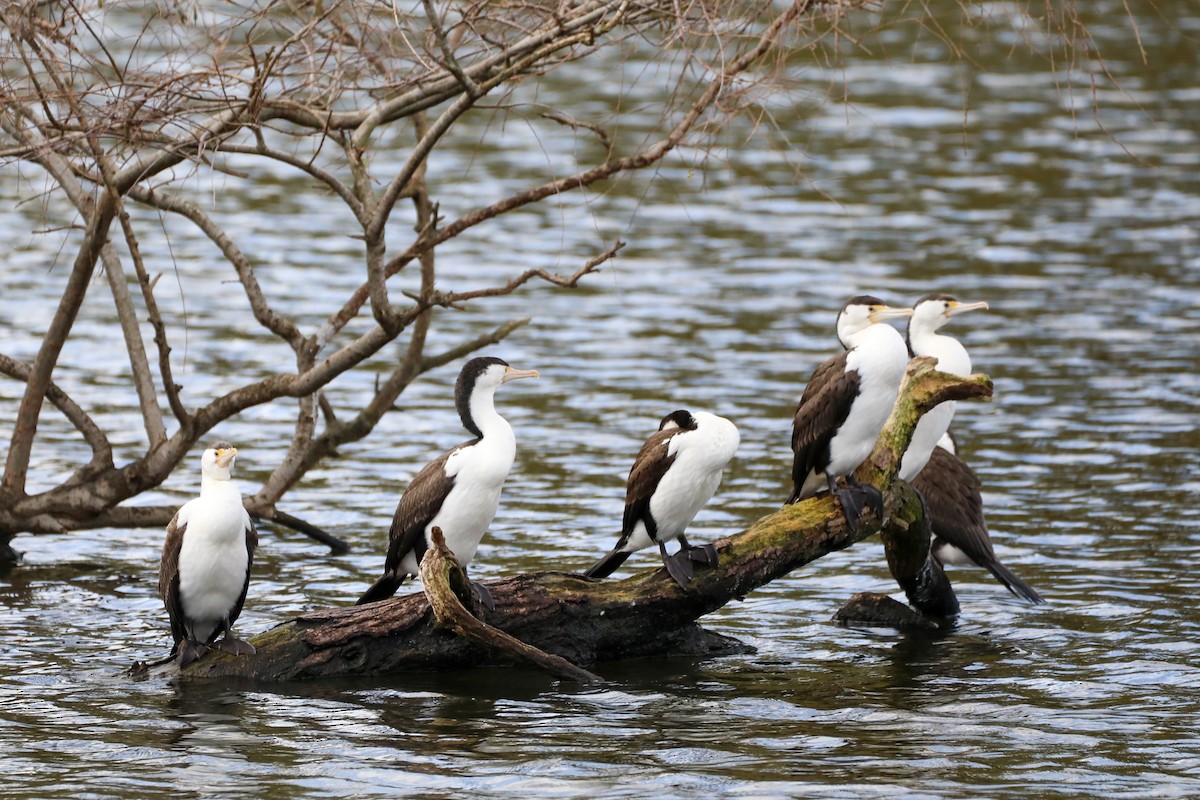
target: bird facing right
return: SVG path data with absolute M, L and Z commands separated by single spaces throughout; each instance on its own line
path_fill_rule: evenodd
M 838 498 L 849 527 L 856 528 L 860 512 L 869 503 L 881 520 L 883 516 L 882 497 L 877 488 L 861 485 L 853 480 L 853 471 L 868 457 L 893 408 L 908 361 L 908 350 L 900 333 L 885 321 L 912 315 L 912 308 L 892 308 L 876 297 L 863 295 L 850 299 L 840 311 L 837 322 L 838 337 L 846 351 L 820 364 L 810 377 L 794 415 L 791 442 L 794 455 L 792 474 L 793 487 L 788 504 L 813 496 L 826 487 Z M 849 486 L 840 489 L 836 479 L 844 476 Z
M 917 301 L 908 323 L 906 337 L 910 356 L 930 356 L 938 359 L 936 367 L 939 371 L 960 376 L 969 376 L 972 367 L 970 357 L 965 347 L 955 338 L 937 332 L 952 319 L 969 311 L 989 308 L 986 302 L 962 303 L 947 294 L 929 294 Z M 957 407 L 954 401 L 945 401 L 921 417 L 913 433 L 910 445 L 904 453 L 898 475 L 901 479 L 910 482 L 923 468 L 941 437 L 946 434 Z
M 453 448 L 427 464 L 415 475 L 399 501 L 393 517 L 383 575 L 357 599 L 360 605 L 390 598 L 408 576 L 418 574 L 419 564 L 431 542 L 432 528 L 441 528 L 447 546 L 464 569 L 471 562 L 483 537 L 498 511 L 503 485 L 515 460 L 516 440 L 510 424 L 495 410 L 494 397 L 499 387 L 513 380 L 540 377 L 536 370 L 517 370 L 497 357 L 477 357 L 464 364 L 455 386 L 455 405 L 463 426 L 477 438 Z M 488 590 L 481 584 L 471 584 L 479 600 L 489 607 L 495 605 Z

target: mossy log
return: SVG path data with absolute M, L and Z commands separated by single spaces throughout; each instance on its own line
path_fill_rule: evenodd
M 938 617 L 956 613 L 959 606 L 946 576 L 929 556 L 930 537 L 919 496 L 895 476 L 918 417 L 941 402 L 991 396 L 991 382 L 982 374 L 961 378 L 936 371 L 934 359 L 920 358 L 910 364 L 897 405 L 871 456 L 855 476 L 882 489 L 887 519 L 882 524 L 866 511 L 857 530 L 851 532 L 834 500 L 827 494 L 796 503 L 756 521 L 739 534 L 717 540 L 718 566 L 698 569 L 686 591 L 677 586 L 663 568 L 644 571 L 621 580 L 595 580 L 560 572 L 525 574 L 486 583 L 496 604 L 493 610 L 475 609 L 478 617 L 466 636 L 466 623 L 446 597 L 434 598 L 444 609 L 437 614 L 426 593 L 417 593 L 370 605 L 314 610 L 252 638 L 257 654 L 235 657 L 215 651 L 182 670 L 182 677 L 208 678 L 233 676 L 268 681 L 442 670 L 524 662 L 537 664 L 560 676 L 586 681 L 596 677 L 575 666 L 631 657 L 726 654 L 746 649 L 738 641 L 702 629 L 699 618 L 820 557 L 881 532 L 891 570 L 918 613 Z M 456 583 L 455 571 L 423 565 L 424 585 L 439 590 Z M 538 651 L 570 663 L 541 662 Z M 508 636 L 529 647 L 519 653 Z M 460 583 L 455 596 L 468 597 Z M 507 636 L 493 638 L 488 627 Z

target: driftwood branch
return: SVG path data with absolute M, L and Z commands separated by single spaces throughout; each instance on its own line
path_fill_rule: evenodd
M 436 625 L 450 631 L 466 640 L 477 643 L 500 658 L 509 656 L 516 661 L 530 664 L 557 677 L 589 684 L 603 682 L 600 677 L 571 663 L 564 658 L 547 653 L 483 622 L 467 610 L 463 601 L 470 602 L 470 588 L 464 572 L 447 547 L 441 529 L 436 527 L 431 531 L 432 545 L 419 565 L 424 595 L 430 604 Z
M 718 565 L 698 571 L 686 590 L 680 589 L 661 567 L 612 582 L 555 572 L 528 574 L 487 583 L 496 608 L 481 613 L 480 621 L 535 648 L 579 665 L 620 658 L 687 654 L 698 655 L 735 652 L 741 644 L 707 631 L 697 623 L 702 616 L 822 556 L 882 531 L 897 559 L 897 579 L 925 613 L 941 614 L 947 602 L 944 594 L 923 595 L 929 543 L 920 501 L 908 486 L 894 479 L 903 450 L 921 413 L 942 400 L 990 396 L 991 384 L 984 375 L 961 378 L 934 371 L 931 359 L 916 359 L 910 366 L 897 406 L 859 478 L 883 489 L 887 519 L 881 523 L 867 514 L 851 532 L 834 500 L 826 494 L 788 506 L 753 523 L 739 534 L 716 541 Z M 184 674 L 197 677 L 242 676 L 272 681 L 510 664 L 514 658 L 464 636 L 446 636 L 425 594 L 412 594 L 375 604 L 312 611 L 252 639 L 258 653 L 240 658 L 217 653 L 189 665 Z

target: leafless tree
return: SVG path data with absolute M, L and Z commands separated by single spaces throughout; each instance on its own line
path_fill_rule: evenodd
M 79 221 L 66 242 L 73 259 L 37 355 L 30 363 L 0 353 L 0 373 L 25 383 L 0 484 L 0 546 L 20 532 L 57 532 L 94 527 L 163 525 L 175 508 L 121 504 L 164 481 L 201 437 L 223 421 L 256 405 L 295 402 L 295 432 L 288 451 L 246 503 L 252 514 L 304 529 L 305 525 L 276 507 L 286 492 L 340 445 L 368 436 L 408 385 L 427 371 L 502 339 L 526 320 L 515 320 L 437 353 L 427 352 L 426 336 L 435 313 L 515 292 L 533 280 L 570 289 L 623 246 L 614 241 L 567 276 L 529 269 L 491 287 L 457 293 L 437 287 L 436 248 L 473 227 L 490 225 L 512 211 L 655 163 L 680 146 L 704 147 L 728 116 L 744 106 L 791 50 L 837 30 L 840 16 L 864 0 L 803 0 L 772 4 L 710 0 L 561 0 L 557 2 L 274 0 L 253 4 L 26 0 L 3 4 L 0 56 L 3 60 L 0 159 L 10 168 L 36 164 Z M 572 174 L 550 178 L 451 220 L 439 217 L 438 190 L 425 175 L 428 158 L 467 114 L 503 115 L 518 89 L 555 70 L 584 83 L 588 76 L 578 62 L 635 37 L 647 37 L 675 60 L 662 79 L 674 81 L 660 130 L 630 152 L 620 152 L 610 129 L 555 109 L 542 110 L 543 123 L 567 126 L 597 142 L 595 163 Z M 256 278 L 256 265 L 209 209 L 189 195 L 186 182 L 201 171 L 251 183 L 282 164 L 341 202 L 359 227 L 361 286 L 329 306 L 325 320 L 308 331 L 268 296 Z M 173 373 L 172 346 L 181 334 L 156 301 L 156 268 L 142 257 L 143 244 L 167 236 L 146 212 L 183 219 L 206 237 L 243 289 L 255 321 L 294 353 L 295 371 L 264 374 L 195 408 L 186 407 Z M 108 283 L 128 356 L 145 436 L 145 450 L 127 463 L 116 463 L 110 438 L 89 412 L 87 398 L 69 396 L 52 377 L 92 280 Z M 90 459 L 57 485 L 30 495 L 27 489 L 43 401 L 49 400 L 90 448 Z M 398 340 L 403 356 L 361 408 L 335 410 L 321 389 Z M 389 280 L 404 270 L 419 271 L 420 289 L 400 296 Z M 361 335 L 348 334 L 350 322 L 370 322 Z M 139 324 L 149 320 L 153 342 L 145 342 Z M 415 231 L 405 241 L 398 219 Z

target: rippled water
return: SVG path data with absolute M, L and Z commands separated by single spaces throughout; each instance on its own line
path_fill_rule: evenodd
M 753 644 L 757 653 L 703 661 L 646 661 L 599 665 L 607 685 L 586 692 L 519 669 L 276 687 L 129 682 L 122 668 L 167 646 L 166 616 L 154 591 L 160 530 L 106 530 L 16 539 L 26 563 L 0 580 L 0 742 L 6 755 L 5 796 L 474 796 L 1027 797 L 1034 796 L 1187 797 L 1200 795 L 1200 575 L 1192 564 L 1200 557 L 1200 377 L 1200 94 L 1197 15 L 1131 3 L 1150 64 L 1143 64 L 1120 2 L 1089 8 L 1091 30 L 1120 88 L 1064 90 L 1070 75 L 1028 56 L 1011 34 L 943 26 L 980 66 L 963 66 L 931 32 L 889 31 L 831 66 L 795 57 L 808 90 L 773 102 L 774 148 L 734 127 L 726 154 L 680 153 L 659 169 L 468 234 L 439 251 L 439 286 L 470 289 L 499 282 L 526 265 L 570 271 L 619 236 L 630 243 L 618 259 L 573 293 L 538 287 L 436 320 L 431 351 L 515 316 L 534 319 L 494 352 L 544 378 L 505 387 L 499 403 L 517 431 L 521 447 L 499 516 L 473 567 L 482 576 L 585 567 L 613 542 L 630 458 L 663 413 L 679 406 L 712 409 L 737 421 L 744 444 L 719 494 L 693 527 L 698 540 L 736 530 L 776 506 L 786 492 L 789 411 L 811 367 L 833 350 L 832 317 L 846 296 L 865 290 L 905 303 L 932 289 L 990 302 L 992 311 L 955 322 L 978 367 L 996 380 L 995 403 L 961 405 L 956 425 L 964 454 L 984 479 L 986 508 L 1000 558 L 1050 601 L 1040 608 L 1018 602 L 980 570 L 951 571 L 964 609 L 956 631 L 942 638 L 837 628 L 828 618 L 852 592 L 895 590 L 875 541 L 827 557 L 711 616 L 710 627 Z M 305 609 L 346 603 L 376 576 L 397 491 L 427 458 L 463 438 L 449 400 L 453 365 L 411 389 L 372 436 L 310 474 L 281 506 L 348 539 L 354 551 L 335 558 L 292 531 L 266 531 L 240 630 L 251 635 Z M 234 233 L 260 261 L 263 287 L 310 325 L 357 282 L 355 243 L 304 183 L 284 174 L 250 198 L 231 188 Z M 242 307 L 238 287 L 188 230 L 177 230 L 174 272 L 161 241 L 144 245 L 164 277 L 158 296 L 169 314 L 187 313 L 188 337 L 175 348 L 189 404 L 292 362 L 264 336 L 216 309 Z M 37 206 L 14 204 L 32 189 L 0 173 L 6 239 L 0 311 L 4 353 L 29 358 L 68 263 L 54 235 L 25 235 L 46 225 Z M 574 162 L 574 144 L 508 124 L 501 150 L 483 154 L 469 135 L 431 168 L 447 218 Z M 119 456 L 133 456 L 141 440 L 102 284 L 96 284 L 56 376 L 112 427 Z M 243 448 L 237 475 L 250 490 L 290 437 L 290 407 L 253 409 L 217 431 Z M 58 480 L 82 453 L 64 422 L 46 412 L 33 486 Z M 371 372 L 339 379 L 329 397 L 344 409 L 371 390 Z M 0 441 L 8 438 L 21 387 L 0 381 Z M 195 486 L 188 472 L 144 500 L 185 499 Z M 641 67 L 633 58 L 607 67 L 632 86 Z M 552 77 L 541 88 L 551 98 L 572 90 Z M 622 570 L 654 566 L 643 554 Z

